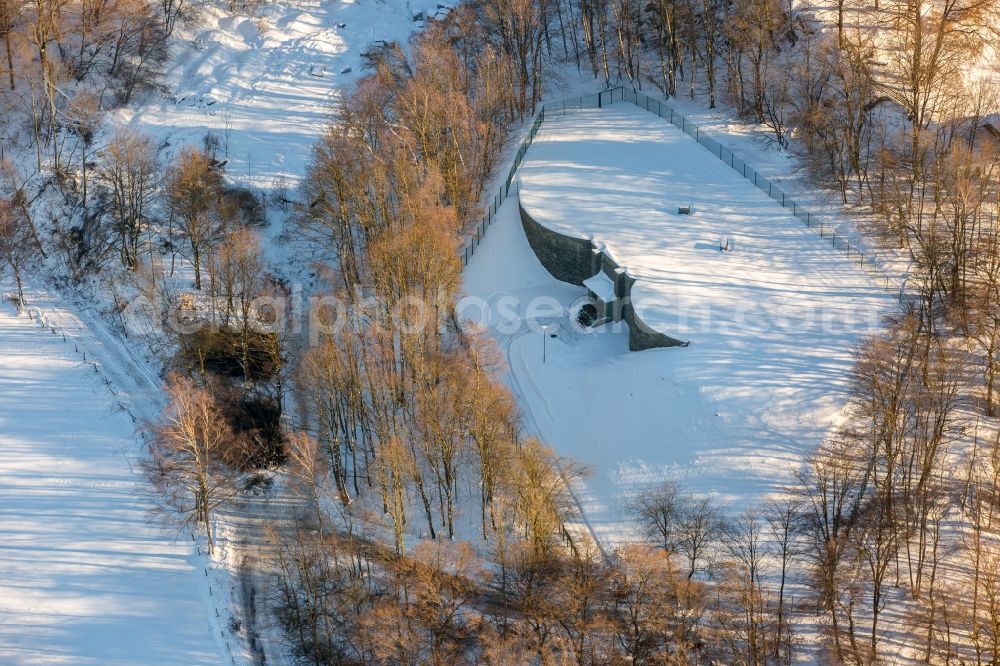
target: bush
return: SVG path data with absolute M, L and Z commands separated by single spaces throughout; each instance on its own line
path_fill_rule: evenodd
M 281 427 L 281 411 L 277 402 L 271 397 L 255 391 L 249 391 L 219 382 L 215 384 L 213 395 L 218 409 L 234 436 L 221 453 L 220 458 L 230 469 L 245 472 L 270 468 L 285 462 L 284 437 Z
M 239 186 L 228 186 L 223 189 L 223 197 L 226 203 L 230 204 L 236 211 L 240 222 L 243 226 L 256 227 L 263 227 L 266 223 L 265 208 L 261 198 L 251 189 Z
M 285 460 L 284 441 L 281 425 L 281 411 L 276 401 L 268 396 L 250 392 L 223 406 L 230 425 L 242 441 L 243 449 L 240 453 L 238 461 L 243 470 L 263 469 L 282 464 Z
M 229 327 L 206 325 L 192 333 L 180 334 L 180 346 L 175 361 L 181 368 L 212 374 L 222 378 L 247 380 L 247 375 L 255 380 L 267 381 L 275 375 L 278 369 L 273 356 L 269 351 L 276 345 L 275 335 L 269 332 L 251 331 L 248 346 L 247 367 L 242 366 L 244 362 L 240 331 Z

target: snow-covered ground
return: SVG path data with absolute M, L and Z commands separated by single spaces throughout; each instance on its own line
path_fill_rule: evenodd
M 891 311 L 896 301 L 850 261 L 678 129 L 625 102 L 612 107 L 549 116 L 520 173 L 520 199 L 537 220 L 556 231 L 604 242 L 617 260 L 638 278 L 632 300 L 647 324 L 692 343 L 690 347 L 628 353 L 627 330 L 580 333 L 560 311 L 584 295 L 584 289 L 556 281 L 540 266 L 523 235 L 514 198 L 510 198 L 465 272 L 466 294 L 492 303 L 490 327 L 509 356 L 511 382 L 521 397 L 529 426 L 558 451 L 592 466 L 593 475 L 575 490 L 589 524 L 605 546 L 630 539 L 624 508 L 634 494 L 668 477 L 737 506 L 777 489 L 843 417 L 855 344 L 866 334 L 876 332 L 881 315 Z M 510 326 L 503 312 L 516 311 L 539 323 L 557 323 L 556 339 L 542 334 L 539 325 Z M 734 251 L 720 253 L 718 241 L 730 238 Z M 691 204 L 692 216 L 676 216 L 677 206 Z M 464 315 L 478 320 L 481 306 L 473 306 Z
M 434 0 L 277 0 L 262 4 L 258 17 L 233 15 L 220 6 L 206 4 L 197 28 L 181 29 L 165 79 L 166 95 L 120 111 L 116 121 L 152 134 L 172 150 L 183 144 L 200 145 L 206 133 L 213 132 L 220 141 L 219 157 L 228 160 L 227 169 L 230 178 L 263 189 L 295 185 L 304 173 L 305 167 L 340 95 L 364 72 L 362 54 L 379 42 L 395 41 L 405 47 L 412 33 L 423 25 L 415 16 L 431 17 L 455 2 Z
M 151 502 L 134 467 L 138 452 L 134 423 L 105 384 L 106 372 L 83 360 L 85 351 L 74 337 L 51 333 L 5 303 L 0 306 L 0 506 L 0 664 L 122 665 L 127 664 L 230 664 L 209 600 L 202 565 L 191 541 L 151 522 Z
M 261 523 L 259 508 L 238 507 L 217 516 L 219 547 L 215 561 L 198 552 L 188 533 L 150 523 L 151 491 L 133 469 L 142 452 L 135 423 L 156 418 L 164 404 L 160 378 L 143 354 L 139 337 L 121 338 L 108 291 L 97 290 L 70 303 L 33 286 L 27 295 L 32 311 L 44 327 L 0 305 L 0 515 L 0 664 L 212 664 L 254 662 L 244 635 L 251 627 L 260 635 L 271 618 L 260 617 L 256 628 L 240 607 L 247 562 Z M 162 95 L 154 94 L 114 113 L 97 144 L 109 140 L 114 126 L 126 125 L 154 136 L 164 163 L 184 144 L 201 145 L 207 132 L 215 134 L 230 178 L 266 192 L 297 185 L 338 98 L 365 72 L 362 54 L 380 41 L 405 43 L 424 23 L 414 18 L 444 13 L 453 0 L 276 0 L 263 4 L 257 17 L 233 15 L 219 1 L 202 4 L 201 21 L 175 32 Z M 285 265 L 284 247 L 271 241 L 284 229 L 279 222 L 265 232 L 265 248 L 277 267 Z M 115 280 L 126 301 L 137 297 L 128 280 Z M 176 279 L 186 283 L 190 266 L 181 260 Z M 145 319 L 132 317 L 129 329 L 145 330 Z M 230 618 L 242 620 L 243 633 L 230 631 Z M 281 664 L 280 650 L 269 644 L 269 658 Z

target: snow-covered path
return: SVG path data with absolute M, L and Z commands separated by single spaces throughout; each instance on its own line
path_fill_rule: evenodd
M 202 571 L 190 542 L 150 523 L 149 504 L 131 461 L 137 447 L 132 419 L 119 408 L 100 375 L 75 352 L 76 343 L 41 328 L 6 304 L 0 305 L 0 587 L 0 664 L 33 664 L 116 665 L 127 664 L 219 664 L 231 661 L 219 641 L 201 580 Z

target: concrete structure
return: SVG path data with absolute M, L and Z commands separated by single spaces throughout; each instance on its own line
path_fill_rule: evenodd
M 615 322 L 624 320 L 629 328 L 629 347 L 632 352 L 655 348 L 685 346 L 689 344 L 652 329 L 639 318 L 631 302 L 631 291 L 636 279 L 609 254 L 604 245 L 591 239 L 580 239 L 553 231 L 534 219 L 518 201 L 520 216 L 525 234 L 532 249 L 545 269 L 557 279 L 587 288 L 600 317 L 607 321 Z

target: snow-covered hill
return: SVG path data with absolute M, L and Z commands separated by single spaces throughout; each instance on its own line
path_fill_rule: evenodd
M 364 73 L 363 54 L 380 43 L 396 42 L 405 46 L 413 32 L 424 26 L 421 17 L 433 17 L 455 3 L 449 0 L 341 0 L 334 2 L 311 0 L 280 0 L 263 4 L 257 17 L 235 15 L 218 6 L 207 6 L 197 27 L 179 31 L 165 83 L 166 94 L 119 112 L 117 120 L 158 137 L 166 148 L 190 143 L 200 146 L 207 132 L 215 133 L 221 143 L 219 153 L 228 160 L 228 177 L 263 189 L 294 184 L 302 176 L 313 146 L 321 134 L 340 94 Z
M 248 656 L 227 624 L 234 612 L 225 561 L 214 565 L 197 551 L 186 530 L 175 532 L 152 521 L 149 491 L 134 467 L 143 450 L 135 423 L 157 417 L 163 403 L 159 378 L 141 357 L 135 338 L 124 339 L 112 332 L 110 298 L 101 285 L 121 275 L 103 274 L 89 296 L 69 306 L 54 294 L 28 287 L 29 308 L 45 325 L 0 304 L 0 516 L 0 664 L 144 665 L 241 663 Z M 264 192 L 298 183 L 339 95 L 364 74 L 363 53 L 380 42 L 406 43 L 426 18 L 446 11 L 455 2 L 428 0 L 279 0 L 262 5 L 257 17 L 234 15 L 217 3 L 206 3 L 199 23 L 177 29 L 162 93 L 115 112 L 102 135 L 105 142 L 115 125 L 127 125 L 155 137 L 165 164 L 183 144 L 202 145 L 206 134 L 214 133 L 230 179 Z M 57 212 L 54 196 L 44 196 L 36 206 L 40 219 Z M 223 550 L 231 547 L 223 525 Z M 134 297 L 127 281 L 121 288 Z

